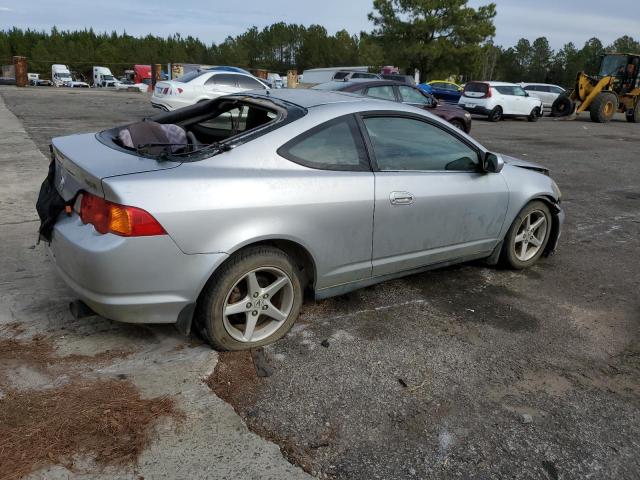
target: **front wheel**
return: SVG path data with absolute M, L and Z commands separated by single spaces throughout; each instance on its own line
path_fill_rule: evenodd
M 547 205 L 541 201 L 532 201 L 524 208 L 514 220 L 505 238 L 502 249 L 501 258 L 503 265 L 515 269 L 522 269 L 533 265 L 543 254 L 549 239 L 552 223 L 551 213 Z
M 527 118 L 528 121 L 531 122 L 537 122 L 541 115 L 540 111 L 541 112 L 539 107 L 535 107 L 531 112 Z
M 596 97 L 591 104 L 589 108 L 591 121 L 599 123 L 607 123 L 613 118 L 614 114 L 618 107 L 618 101 L 616 95 L 610 92 L 601 92 Z
M 501 107 L 499 106 L 495 106 L 491 111 L 488 116 L 488 120 L 492 122 L 497 122 L 501 120 L 502 119 L 503 111 Z
M 275 342 L 286 334 L 297 319 L 302 303 L 302 287 L 294 263 L 287 254 L 277 248 L 264 246 L 249 248 L 233 256 L 214 274 L 205 287 L 198 301 L 196 312 L 195 321 L 203 337 L 217 350 L 242 350 L 258 347 Z

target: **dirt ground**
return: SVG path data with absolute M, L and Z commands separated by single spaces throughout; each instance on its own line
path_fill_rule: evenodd
M 587 117 L 571 122 L 542 118 L 537 124 L 513 119 L 494 124 L 476 117 L 470 133 L 492 150 L 546 164 L 562 190 L 567 219 L 557 254 L 529 270 L 517 272 L 469 264 L 388 282 L 333 299 L 305 304 L 300 320 L 289 335 L 264 351 L 274 374 L 257 378 L 246 353 L 221 355 L 208 381 L 209 391 L 192 388 L 190 397 L 177 406 L 187 412 L 207 395 L 228 401 L 252 431 L 277 444 L 286 458 L 319 478 L 392 479 L 409 478 L 636 479 L 640 468 L 640 186 L 640 125 L 626 123 L 622 117 L 607 125 L 590 123 Z M 72 294 L 60 285 L 30 301 L 34 283 L 21 278 L 27 275 L 56 277 L 43 255 L 23 271 L 19 256 L 2 277 L 5 297 L 15 302 L 10 321 L 27 324 L 27 333 L 53 336 L 63 346 L 82 338 L 84 348 L 150 351 L 159 337 L 166 347 L 178 345 L 180 338 L 165 327 L 128 327 L 101 320 L 98 331 L 72 319 L 63 305 Z M 0 89 L 5 105 L 22 121 L 28 135 L 44 153 L 51 136 L 91 131 L 154 113 L 144 95 L 40 88 L 20 90 Z M 172 372 L 191 378 L 189 359 L 182 350 L 163 349 L 163 362 L 180 357 Z M 215 470 L 204 470 L 201 462 L 190 470 L 196 478 L 222 478 Z M 158 396 L 164 388 L 149 377 L 140 383 Z M 18 207 L 0 202 L 0 224 Z M 22 230 L 6 237 L 17 245 L 27 232 Z M 204 356 L 205 346 L 187 347 Z M 44 178 L 45 164 L 32 172 Z M 124 373 L 129 364 L 120 362 L 118 372 Z M 247 473 L 234 478 L 261 478 Z M 40 325 L 29 319 L 44 319 Z

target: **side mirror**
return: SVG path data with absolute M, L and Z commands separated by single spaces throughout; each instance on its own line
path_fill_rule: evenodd
M 528 92 L 525 91 L 525 97 L 529 97 L 530 95 L 529 96 Z
M 432 97 L 431 107 L 432 106 L 434 108 L 438 106 L 439 105 L 439 101 L 434 97 Z
M 482 171 L 489 173 L 498 173 L 502 170 L 504 165 L 504 161 L 501 156 L 490 152 L 486 152 L 482 160 Z

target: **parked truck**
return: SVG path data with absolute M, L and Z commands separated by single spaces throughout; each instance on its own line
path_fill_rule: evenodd
M 59 87 L 68 87 L 72 86 L 73 80 L 70 71 L 66 65 L 58 64 L 53 64 L 51 68 L 51 78 L 54 86 Z
M 117 81 L 113 75 L 109 68 L 100 66 L 93 66 L 93 87 L 116 87 Z

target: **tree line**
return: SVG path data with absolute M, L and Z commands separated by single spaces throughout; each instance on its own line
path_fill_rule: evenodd
M 176 34 L 164 37 L 150 35 L 137 37 L 124 33 L 98 33 L 91 29 L 69 31 L 52 28 L 49 32 L 15 28 L 0 30 L 0 64 L 9 63 L 12 55 L 28 56 L 30 71 L 47 74 L 52 63 L 68 64 L 75 72 L 89 73 L 93 65 L 109 66 L 116 75 L 137 63 L 187 63 L 240 66 L 249 69 L 263 69 L 283 73 L 290 69 L 302 70 L 315 67 L 368 65 L 374 72 L 384 65 L 398 66 L 409 74 L 419 68 L 423 80 L 453 76 L 462 82 L 473 79 L 542 82 L 571 86 L 578 70 L 597 73 L 600 54 L 609 51 L 640 52 L 640 43 L 626 34 L 606 47 L 598 38 L 592 38 L 579 48 L 571 42 L 554 52 L 545 36 L 533 40 L 521 39 L 512 47 L 494 45 L 496 7 L 493 3 L 475 8 L 468 7 L 467 0 L 373 0 L 373 10 L 368 16 L 374 27 L 372 31 L 352 35 L 344 29 L 330 35 L 323 26 L 276 23 L 261 29 L 253 27 L 218 44 L 206 44 L 197 38 Z

